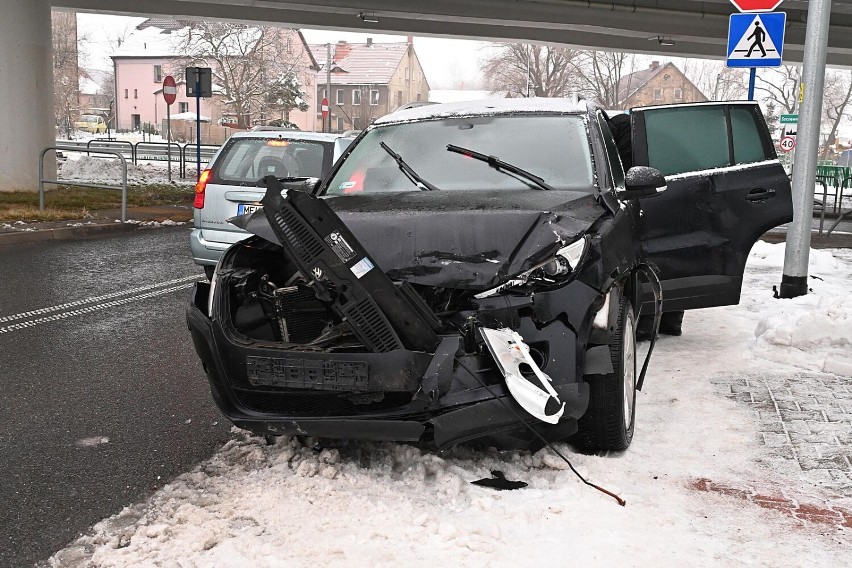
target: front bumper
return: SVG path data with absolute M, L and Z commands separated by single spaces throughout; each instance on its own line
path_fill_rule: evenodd
M 499 441 L 502 447 L 522 447 L 531 445 L 527 424 L 549 440 L 563 439 L 577 431 L 576 422 L 588 407 L 589 389 L 571 370 L 575 359 L 553 349 L 548 371 L 553 374 L 554 388 L 566 406 L 561 420 L 553 426 L 530 417 L 511 397 L 491 356 L 465 353 L 459 336 L 443 336 L 435 354 L 400 349 L 387 353 L 343 353 L 300 349 L 249 340 L 231 333 L 206 315 L 209 283 L 197 283 L 186 317 L 195 347 L 205 369 L 216 405 L 235 425 L 263 435 L 301 435 L 325 438 L 407 441 L 432 441 L 441 448 L 484 437 Z M 549 335 L 555 340 L 571 342 L 569 353 L 576 347 L 576 337 L 556 321 Z M 488 385 L 483 387 L 464 367 L 475 373 Z

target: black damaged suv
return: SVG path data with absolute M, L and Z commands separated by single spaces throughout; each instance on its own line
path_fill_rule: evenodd
M 325 181 L 267 177 L 262 209 L 231 221 L 257 235 L 231 247 L 221 258 L 211 283 L 198 283 L 188 312 L 189 327 L 218 406 L 235 424 L 261 434 L 380 440 L 432 441 L 440 448 L 475 439 L 509 448 L 535 445 L 534 431 L 548 440 L 570 439 L 589 448 L 626 449 L 633 436 L 636 390 L 641 388 L 648 362 L 637 361 L 635 335 L 638 315 L 738 303 L 747 252 L 763 231 L 792 219 L 790 183 L 778 161 L 759 107 L 752 103 L 715 103 L 634 109 L 631 113 L 633 167 L 625 173 L 604 112 L 578 100 L 528 99 L 430 106 L 395 112 L 363 131 Z

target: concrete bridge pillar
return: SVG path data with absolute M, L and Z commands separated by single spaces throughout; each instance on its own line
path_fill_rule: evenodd
M 43 147 L 53 144 L 55 140 L 50 0 L 0 0 L 0 191 L 27 190 L 35 191 L 38 187 L 38 154 Z M 55 167 L 45 167 L 45 174 L 49 177 L 55 176 Z M 51 158 L 47 163 L 54 164 Z

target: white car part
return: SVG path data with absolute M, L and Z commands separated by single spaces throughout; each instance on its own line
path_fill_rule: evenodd
M 483 327 L 480 328 L 483 338 L 505 379 L 510 394 L 523 409 L 539 420 L 553 424 L 557 424 L 565 409 L 565 403 L 561 402 L 551 383 L 550 377 L 542 372 L 531 356 L 529 348 L 519 333 L 509 329 L 497 330 Z M 546 408 L 548 403 L 552 398 L 559 407 L 558 411 L 547 415 Z M 521 371 L 521 364 L 529 367 L 537 381 L 524 376 Z
M 606 330 L 609 324 L 610 302 L 612 291 L 611 291 L 606 295 L 604 303 L 600 310 L 596 313 L 592 324 L 594 328 Z

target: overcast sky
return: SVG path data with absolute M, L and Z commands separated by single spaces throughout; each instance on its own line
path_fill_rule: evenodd
M 461 88 L 478 88 L 480 58 L 489 44 L 479 41 L 425 37 L 416 37 L 414 41 L 416 52 L 432 89 L 446 89 L 455 86 Z M 78 18 L 78 33 L 81 38 L 85 36 L 88 47 L 85 51 L 82 65 L 91 68 L 106 69 L 111 67 L 110 54 L 110 39 L 115 37 L 122 30 L 135 27 L 146 18 L 79 13 Z M 406 41 L 406 36 L 400 36 L 303 29 L 301 29 L 308 43 L 314 44 L 335 43 L 340 40 L 363 43 L 367 37 L 371 37 L 377 42 L 395 42 Z

